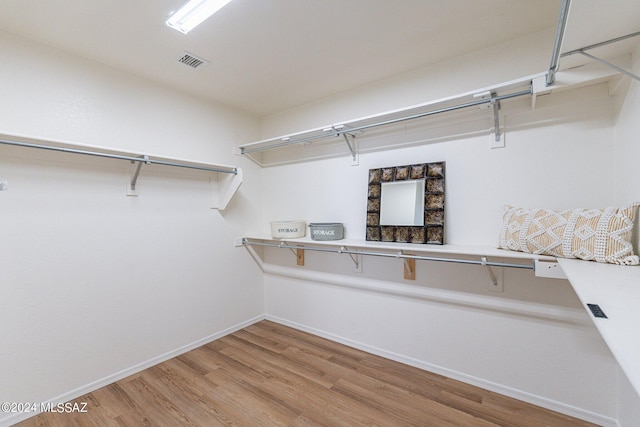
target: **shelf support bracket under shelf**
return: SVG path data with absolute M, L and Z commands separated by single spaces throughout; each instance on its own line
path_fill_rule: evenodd
M 488 257 L 484 256 L 481 258 L 482 264 L 482 265 L 486 267 L 490 277 L 492 283 L 494 287 L 498 288 L 498 282 L 497 278 L 492 269 L 487 263 L 487 258 Z
M 492 268 L 486 256 L 482 256 L 480 263 L 486 267 L 487 267 L 487 271 L 491 280 L 491 285 L 488 290 L 499 292 L 503 292 L 504 280 L 502 273 L 502 269 L 498 270 L 499 276 L 498 278 Z
M 281 242 L 279 246 L 282 248 L 288 248 L 296 257 L 296 264 L 299 266 L 304 266 L 305 257 L 304 254 L 304 249 L 300 248 L 296 248 L 296 249 L 289 247 L 285 245 L 285 242 Z
M 415 280 L 416 274 L 415 263 L 415 259 L 411 258 L 407 258 L 405 253 L 401 250 L 397 253 L 397 257 L 403 259 L 404 271 L 404 278 L 408 280 Z
M 149 159 L 150 158 L 146 155 L 138 157 L 143 161 L 141 161 L 137 162 L 137 165 L 130 184 L 130 190 L 133 192 L 137 191 L 136 190 L 136 185 L 141 169 L 143 163 L 148 164 L 150 164 Z M 134 163 L 133 159 L 131 162 Z
M 355 149 L 355 136 L 346 133 L 342 133 L 342 134 L 349 149 L 352 157 L 352 160 L 355 161 L 357 160 L 357 155 Z M 349 137 L 351 137 L 352 141 L 349 140 Z
M 495 143 L 500 143 L 502 137 L 500 129 L 500 119 L 499 115 L 500 109 L 500 101 L 492 101 L 493 114 L 494 118 L 494 133 Z M 495 97 L 495 93 L 492 92 L 492 97 Z
M 338 251 L 338 253 L 347 253 L 352 260 L 355 266 L 356 270 L 358 270 L 360 266 L 359 264 L 359 260 L 358 255 L 355 255 L 350 252 L 345 246 L 342 246 Z

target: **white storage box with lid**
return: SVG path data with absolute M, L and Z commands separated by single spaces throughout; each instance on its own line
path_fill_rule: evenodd
M 297 238 L 304 237 L 306 233 L 306 222 L 301 220 L 289 220 L 287 221 L 274 221 L 270 223 L 271 227 L 271 232 L 272 238 L 284 239 L 285 238 Z

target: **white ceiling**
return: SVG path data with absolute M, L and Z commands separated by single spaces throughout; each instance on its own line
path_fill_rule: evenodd
M 224 103 L 260 116 L 272 113 L 499 43 L 556 26 L 560 4 L 559 0 L 235 0 L 186 36 L 164 25 L 166 19 L 184 0 L 1 0 L 0 5 L 0 29 L 195 94 Z M 640 30 L 640 0 L 573 0 L 564 51 Z M 186 51 L 210 61 L 210 65 L 192 69 L 176 61 Z

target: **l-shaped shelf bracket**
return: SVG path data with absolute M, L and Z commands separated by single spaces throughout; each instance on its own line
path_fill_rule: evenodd
M 495 142 L 498 143 L 501 141 L 500 120 L 499 116 L 500 106 L 500 100 L 496 100 L 492 102 L 493 113 L 494 119 L 494 134 Z M 492 98 L 494 98 L 496 93 L 492 93 Z
M 352 156 L 352 159 L 355 163 L 357 160 L 356 146 L 355 137 L 356 137 L 355 132 L 349 132 L 349 127 L 343 124 L 339 125 L 336 125 L 323 129 L 323 132 L 332 133 L 335 137 L 342 135 Z
M 352 157 L 352 160 L 356 162 L 357 158 L 355 150 L 355 137 L 356 136 L 345 133 L 342 134 L 349 149 Z M 349 138 L 350 136 L 353 140 L 353 146 Z
M 343 246 L 342 246 L 338 252 L 339 253 L 346 253 L 351 258 L 354 263 L 356 270 L 359 270 L 361 266 L 360 265 L 360 260 L 358 256 L 359 255 L 355 255 L 349 251 L 347 247 Z
M 493 148 L 504 148 L 503 135 L 500 124 L 500 113 L 501 105 L 500 100 L 497 96 L 496 91 L 492 90 L 474 94 L 474 98 L 478 99 L 482 101 L 486 100 L 490 104 L 481 104 L 479 109 L 487 109 L 491 108 L 493 113 L 493 128 L 494 140 L 491 146 Z
M 494 287 L 498 287 L 498 281 L 491 267 L 487 263 L 487 258 L 488 257 L 484 256 L 481 258 L 482 264 L 482 265 L 486 267 L 490 277 L 492 283 Z
M 144 155 L 139 157 L 144 161 L 141 161 L 137 162 L 137 165 L 130 184 L 130 188 L 131 192 L 135 192 L 136 190 L 136 185 L 140 172 L 143 162 L 146 164 L 150 164 L 148 155 Z M 136 163 L 136 162 L 132 160 L 131 162 L 132 164 Z

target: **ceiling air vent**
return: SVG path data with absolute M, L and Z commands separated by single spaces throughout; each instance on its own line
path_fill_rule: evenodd
M 194 69 L 199 67 L 210 63 L 206 60 L 190 53 L 185 51 L 179 58 L 178 62 L 182 63 Z

